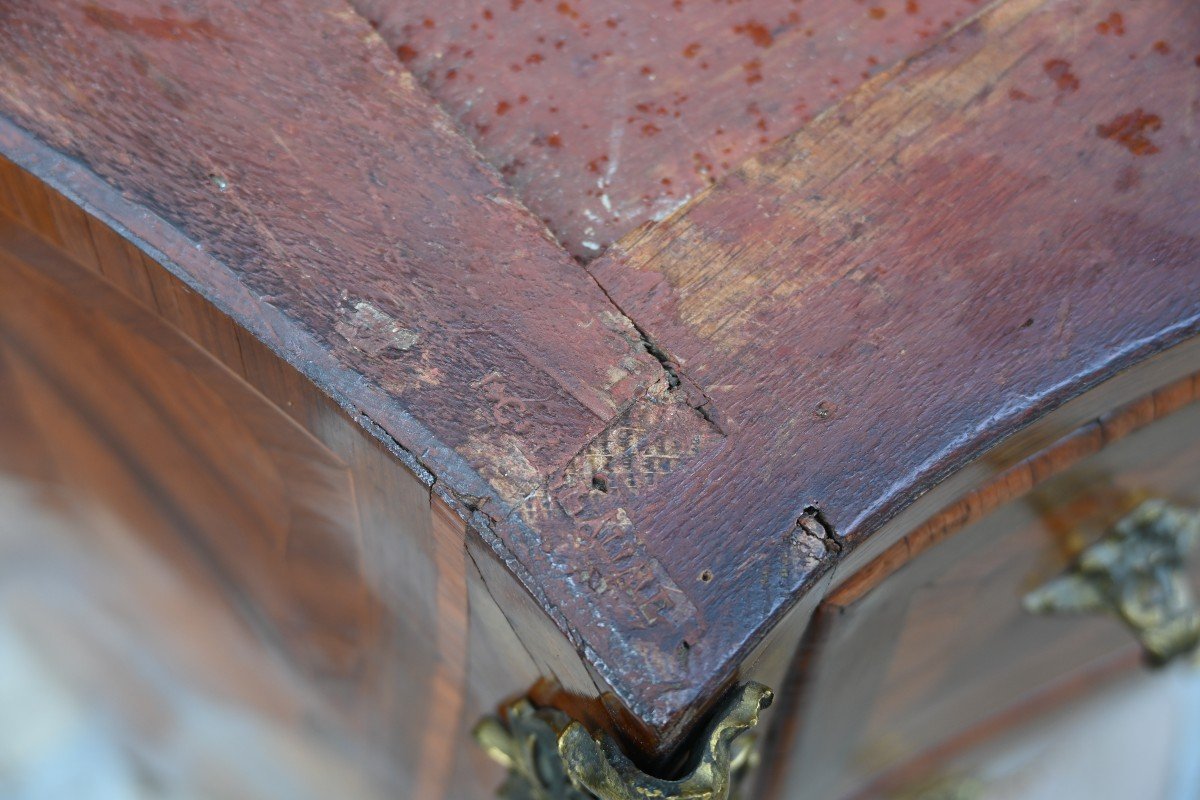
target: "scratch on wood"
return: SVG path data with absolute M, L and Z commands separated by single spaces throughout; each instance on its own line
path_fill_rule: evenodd
M 390 351 L 407 351 L 417 344 L 419 337 L 417 333 L 401 326 L 398 320 L 382 311 L 366 300 L 355 300 L 339 309 L 339 316 L 334 329 L 353 346 L 371 356 L 383 355 Z

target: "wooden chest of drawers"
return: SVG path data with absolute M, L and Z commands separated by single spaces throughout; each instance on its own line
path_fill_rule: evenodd
M 1080 555 L 1110 535 L 1116 522 L 1161 499 L 1195 509 L 1200 498 L 1200 410 L 1195 379 L 1187 379 L 1106 415 L 1010 469 L 923 524 L 826 598 L 810 626 L 799 729 L 789 734 L 791 753 L 781 797 L 889 796 L 905 784 L 938 774 L 955 754 L 1020 728 L 1143 665 L 1141 647 L 1115 614 L 1031 614 L 1040 586 L 1067 571 Z M 1137 753 L 1137 743 L 1130 740 L 1128 760 L 1074 765 L 1081 784 L 1105 773 L 1118 782 Z M 991 796 L 1017 795 L 1011 775 Z M 1178 741 L 1178 758 L 1188 757 L 1189 738 Z M 1193 619 L 1189 648 L 1200 633 Z M 1200 577 L 1193 563 L 1190 582 Z
M 1197 672 L 1200 482 L 1200 7 L 1179 0 L 936 2 L 575 3 L 342 0 L 75 3 L 14 1 L 0 5 L 0 588 L 0 787 L 18 797 L 410 798 L 627 798 L 1112 797 L 1193 798 L 1200 781 Z M 1154 736 L 1117 736 L 1146 719 L 1161 719 Z M 1080 754 L 1125 752 L 1089 765 Z

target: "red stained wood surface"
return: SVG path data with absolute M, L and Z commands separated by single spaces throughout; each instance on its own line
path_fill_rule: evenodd
M 769 143 L 790 134 L 871 75 L 917 51 L 979 6 L 977 0 L 884 0 L 802 3 L 791 0 L 715 3 L 710 0 L 488 0 L 353 0 L 419 79 L 451 113 L 532 210 L 542 217 L 573 255 L 589 260 L 640 223 L 661 218 Z
M 1011 0 L 990 10 L 897 74 L 882 77 L 784 144 L 747 163 L 662 225 L 632 235 L 590 266 L 612 299 L 644 329 L 725 435 L 700 447 L 653 487 L 631 486 L 617 500 L 645 549 L 663 558 L 704 624 L 699 639 L 690 639 L 686 675 L 726 675 L 775 614 L 809 592 L 838 555 L 803 522 L 810 505 L 838 532 L 843 558 L 919 497 L 996 443 L 1110 376 L 1200 330 L 1200 74 L 1200 6 L 1163 0 L 1128 6 L 1121 36 L 1097 29 L 1115 7 L 1109 2 Z
M 0 629 L 29 601 L 53 609 L 36 624 L 40 639 L 76 642 L 73 653 L 53 659 L 78 687 L 92 680 L 104 690 L 72 689 L 102 706 L 103 728 L 128 744 L 122 755 L 154 766 L 155 778 L 185 791 L 237 796 L 241 776 L 297 797 L 330 795 L 323 774 L 359 799 L 376 796 L 367 783 L 391 797 L 492 798 L 503 771 L 472 743 L 470 730 L 483 715 L 537 683 L 555 687 L 538 702 L 562 705 L 575 717 L 620 736 L 637 723 L 616 729 L 582 660 L 476 533 L 430 490 L 433 479 L 390 441 L 378 442 L 307 378 L 107 226 L 35 178 L 0 158 L 0 486 L 0 547 L 21 563 L 40 551 L 53 556 L 34 570 L 9 569 L 0 607 Z M 137 689 L 158 700 L 177 691 L 206 699 L 160 710 L 175 733 L 163 739 L 161 725 L 145 726 L 146 697 L 112 707 L 115 675 L 145 675 L 146 663 L 161 663 L 152 686 Z M 259 729 L 250 746 L 200 722 L 226 713 L 255 726 L 272 698 L 299 692 L 313 712 Z M 201 776 L 177 762 L 179 737 L 190 735 L 185 762 L 207 764 Z M 72 632 L 81 613 L 107 634 L 97 638 Z M 312 738 L 331 715 L 354 728 Z M 325 774 L 337 763 L 358 762 L 354 780 Z M 172 652 L 180 638 L 200 657 L 180 662 Z M 309 743 L 270 751 L 279 732 Z M 108 633 L 136 629 L 108 653 Z M 120 587 L 121 603 L 108 603 L 104 583 Z M 229 642 L 222 625 L 250 634 L 241 642 Z M 300 790 L 290 754 L 305 761 Z M 18 782 L 30 761 L 18 758 L 11 771 Z M 265 657 L 251 666 L 241 660 L 249 651 Z M 207 669 L 237 653 L 228 670 Z M 46 754 L 30 752 L 36 772 Z M 213 589 L 196 597 L 194 580 Z
M 922 495 L 993 445 L 1080 394 L 1200 330 L 1200 127 L 1196 125 L 1200 10 L 1177 0 L 1148 0 L 1124 10 L 1119 34 L 1108 21 L 1116 6 L 1099 0 L 1006 0 L 921 57 L 883 74 L 795 136 L 734 170 L 658 226 L 633 233 L 591 267 L 603 291 L 504 185 L 361 17 L 332 0 L 261 7 L 246 0 L 218 0 L 200 7 L 116 0 L 100 5 L 19 0 L 0 7 L 0 150 L 116 227 L 298 368 L 413 466 L 431 471 L 435 489 L 472 522 L 628 709 L 650 755 L 675 746 L 788 608 L 819 593 L 818 579 Z M 738 98 L 721 113 L 757 129 L 743 105 L 760 82 L 747 82 L 738 48 L 762 50 L 764 85 L 789 62 L 784 46 L 803 29 L 733 30 L 747 21 L 714 13 L 729 49 L 728 84 L 703 84 L 699 96 Z M 863 5 L 830 3 L 823 14 L 865 14 L 861 26 L 896 23 L 919 40 L 922 19 L 887 5 L 880 21 Z M 597 175 L 573 161 L 591 183 L 577 185 L 552 158 L 530 167 L 529 180 L 590 192 Z M 655 135 L 621 169 L 661 185 Z M 664 149 L 692 189 L 705 184 L 678 143 Z M 621 27 L 555 10 L 552 20 L 618 32 Z M 803 119 L 793 108 L 767 120 L 772 137 Z M 729 163 L 761 146 L 758 131 L 742 132 Z M 599 114 L 605 125 L 632 125 L 616 104 Z M 395 37 L 407 22 L 384 19 L 379 31 Z M 583 210 L 585 194 L 562 194 L 564 206 Z M 596 72 L 595 84 L 617 83 L 617 72 Z M 515 173 L 516 186 L 532 204 L 541 203 Z M 485 64 L 501 73 L 500 49 Z M 608 236 L 637 220 L 620 217 Z M 911 47 L 897 39 L 892 61 Z
M 1085 425 L 943 509 L 830 594 L 818 610 L 806 634 L 807 662 L 791 675 L 798 706 L 784 709 L 775 753 L 763 758 L 773 776 L 767 797 L 806 799 L 895 796 L 870 785 L 913 757 L 939 759 L 946 747 L 960 746 L 1034 697 L 1045 712 L 1051 687 L 1088 674 L 1121 652 L 1137 654 L 1139 647 L 1127 630 L 1108 616 L 1032 616 L 1021 607 L 1025 592 L 1067 569 L 1079 552 L 1103 536 L 1150 493 L 1195 506 L 1200 498 L 1200 378 L 1191 375 Z M 1127 669 L 1137 667 L 1137 659 L 1119 658 Z
M 295 3 L 284 13 L 249 2 L 218 2 L 194 9 L 129 1 L 100 4 L 11 2 L 0 7 L 0 112 L 11 122 L 0 133 L 3 149 L 163 255 L 172 269 L 353 409 L 383 428 L 460 496 L 481 507 L 497 496 L 476 470 L 511 494 L 523 494 L 603 429 L 615 412 L 664 374 L 639 344 L 638 334 L 457 133 L 360 17 L 336 2 Z

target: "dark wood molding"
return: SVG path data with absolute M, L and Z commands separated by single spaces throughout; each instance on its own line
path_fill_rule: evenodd
M 833 568 L 840 583 L 954 497 L 1100 413 L 1196 369 L 1194 353 L 1157 375 L 1129 371 L 1200 332 L 1200 194 L 1193 58 L 1186 55 L 1200 24 L 1195 6 L 1162 0 L 1129 9 L 1123 37 L 1104 36 L 1095 27 L 1109 13 L 1105 4 L 1012 0 L 996 4 L 902 67 L 880 76 L 779 146 L 751 160 L 664 222 L 632 234 L 589 267 L 613 300 L 645 332 L 693 400 L 724 434 L 669 477 L 620 500 L 649 551 L 666 555 L 705 623 L 703 639 L 689 650 L 693 681 L 728 676 L 769 626 Z M 1153 151 L 1104 132 L 1139 108 L 1151 115 Z M 837 535 L 838 548 L 805 536 L 797 522 L 811 506 Z M 1167 56 L 1154 45 L 1162 39 L 1177 45 Z
M 830 593 L 823 603 L 834 609 L 846 607 L 855 602 L 910 560 L 917 558 L 921 553 L 1002 506 L 1021 497 L 1046 480 L 1129 435 L 1200 399 L 1200 373 L 1178 380 L 1135 401 L 1117 408 L 1086 424 L 1051 446 L 999 474 L 952 505 L 944 509 L 890 547 L 885 552 Z
M 779 698 L 781 722 L 775 729 L 768 749 L 771 766 L 763 777 L 770 797 L 777 794 L 788 763 L 787 754 L 796 752 L 799 745 L 796 738 L 801 724 L 807 724 L 815 694 L 813 662 L 842 616 L 904 566 L 917 560 L 923 553 L 1011 503 L 1018 502 L 1038 486 L 1068 470 L 1111 445 L 1200 400 L 1200 373 L 1176 381 L 1092 420 L 1057 441 L 994 476 L 933 516 L 903 537 L 829 593 L 817 609 L 788 672 L 790 681 L 780 687 Z M 1000 722 L 988 720 L 977 733 L 970 733 L 946 746 L 952 749 L 968 746 Z M 1125 671 L 1143 662 L 1136 645 L 1132 643 L 1117 659 Z M 1078 554 L 1075 549 L 1064 550 L 1062 557 L 1066 561 Z M 1029 711 L 1026 703 L 1014 710 L 1018 717 Z M 1035 702 L 1043 702 L 1056 691 L 1037 695 Z M 1067 683 L 1079 683 L 1078 690 L 1091 683 L 1071 678 Z M 928 755 L 928 762 L 941 757 L 942 749 Z
M 1108 7 L 1096 0 L 1008 0 L 991 4 L 924 53 L 880 73 L 795 135 L 740 165 L 664 222 L 634 232 L 584 271 L 403 68 L 367 21 L 336 0 L 264 8 L 239 0 L 215 0 L 199 14 L 117 0 L 100 5 L 19 0 L 0 9 L 0 154 L 132 242 L 153 268 L 169 272 L 338 404 L 462 518 L 524 587 L 529 630 L 558 626 L 589 667 L 568 691 L 605 692 L 651 757 L 667 755 L 737 676 L 787 659 L 825 587 L 845 580 L 939 508 L 1094 416 L 1194 369 L 1200 320 L 1200 193 L 1193 57 L 1200 17 L 1192 3 L 1150 0 L 1129 9 L 1121 38 L 1095 31 Z M 45 238 L 70 238 L 55 217 L 23 220 Z

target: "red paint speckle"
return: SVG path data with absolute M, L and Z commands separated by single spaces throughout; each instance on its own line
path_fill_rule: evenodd
M 1097 32 L 1103 35 L 1111 34 L 1121 36 L 1125 33 L 1123 18 L 1119 12 L 1112 12 L 1107 18 L 1096 25 Z
M 759 47 L 766 48 L 771 46 L 773 42 L 773 36 L 768 28 L 760 22 L 752 20 L 745 23 L 737 25 L 733 28 L 734 33 L 740 34 L 748 36 L 755 45 Z
M 763 80 L 761 69 L 761 61 L 755 59 L 743 64 L 743 68 L 746 73 L 745 81 L 748 85 L 752 85 Z
M 1162 126 L 1161 118 L 1156 114 L 1145 113 L 1140 107 L 1133 111 L 1118 116 L 1106 124 L 1097 125 L 1096 132 L 1099 137 L 1118 142 L 1136 156 L 1146 156 L 1160 152 L 1159 148 L 1150 140 L 1147 134 L 1159 131 Z
M 1044 69 L 1046 73 L 1055 83 L 1060 92 L 1073 92 L 1079 89 L 1080 81 L 1070 70 L 1071 65 L 1068 61 L 1061 59 L 1052 59 L 1045 62 Z

